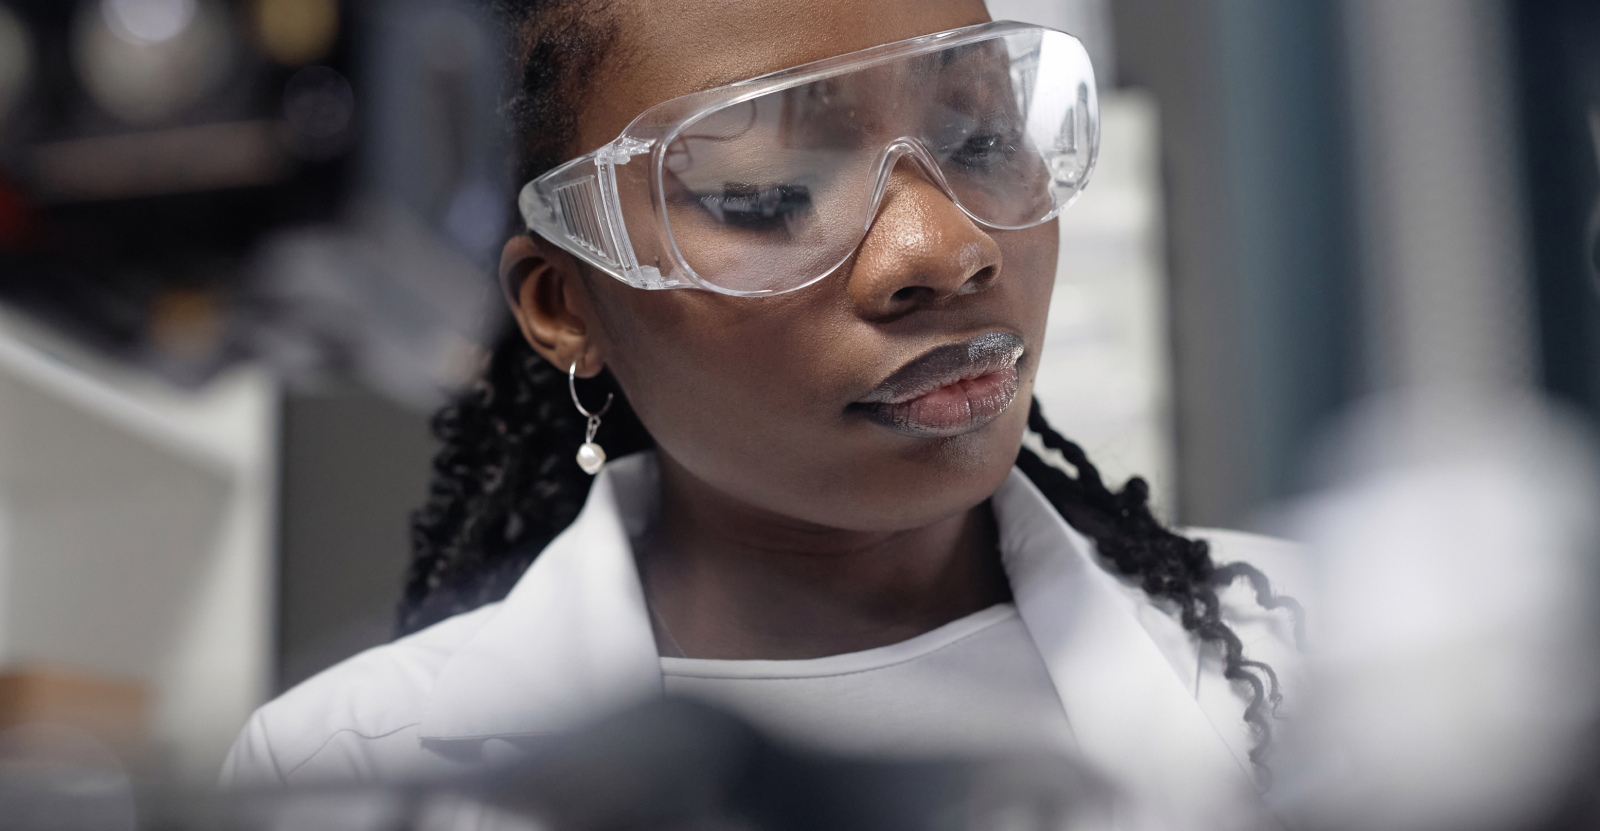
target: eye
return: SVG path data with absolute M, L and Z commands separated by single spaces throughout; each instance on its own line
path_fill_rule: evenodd
M 1025 145 L 1024 127 L 1015 113 L 999 106 L 992 106 L 982 101 L 974 102 L 971 95 L 954 97 L 930 114 L 928 135 L 941 163 L 948 165 L 947 173 L 965 172 L 984 173 L 1014 162 Z
M 812 200 L 809 187 L 794 184 L 758 185 L 731 182 L 725 184 L 721 192 L 697 195 L 696 199 L 703 208 L 720 222 L 731 227 L 754 231 L 791 230 L 794 223 L 811 213 Z
M 981 131 L 967 136 L 964 142 L 946 156 L 953 162 L 966 168 L 977 171 L 987 170 L 1007 162 L 1014 156 L 1018 145 L 1016 134 L 991 131 Z

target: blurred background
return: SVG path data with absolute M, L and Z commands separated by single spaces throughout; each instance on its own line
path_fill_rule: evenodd
M 479 349 L 504 322 L 489 273 L 509 215 L 494 108 L 503 49 L 470 6 L 420 0 L 0 0 L 0 728 L 40 719 L 77 724 L 165 775 L 207 781 L 251 709 L 331 663 L 390 637 L 409 545 L 407 518 L 427 492 L 430 413 L 473 372 Z M 1551 528 L 1593 511 L 1581 498 L 1590 481 L 1588 436 L 1600 409 L 1600 4 L 1578 0 L 990 0 L 993 16 L 1055 25 L 1085 40 L 1102 82 L 1103 150 L 1093 186 L 1061 220 L 1062 254 L 1038 393 L 1050 417 L 1114 478 L 1148 477 L 1162 516 L 1180 524 L 1317 535 L 1330 509 L 1317 499 L 1372 473 L 1338 463 L 1448 435 L 1462 448 L 1533 448 L 1472 468 L 1483 476 L 1569 484 L 1516 519 Z M 1574 578 L 1596 554 L 1576 524 L 1569 538 L 1544 543 L 1551 575 Z M 1577 649 L 1587 606 L 1573 598 L 1568 628 L 1540 635 L 1540 650 Z M 1467 507 L 1435 490 L 1422 497 L 1448 525 Z M 1385 421 L 1372 401 L 1433 401 Z

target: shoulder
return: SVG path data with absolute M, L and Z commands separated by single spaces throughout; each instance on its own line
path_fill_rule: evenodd
M 379 752 L 379 745 L 409 738 L 419 728 L 434 684 L 448 660 L 500 609 L 498 602 L 448 619 L 420 632 L 362 652 L 310 678 L 257 710 L 237 739 L 222 770 L 222 784 L 229 787 L 276 786 L 287 783 L 325 754 L 341 756 L 335 776 L 365 778 L 375 760 L 363 757 Z

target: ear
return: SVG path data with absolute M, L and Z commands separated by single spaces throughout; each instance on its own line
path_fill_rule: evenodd
M 503 248 L 499 272 L 500 282 L 521 331 L 535 351 L 563 372 L 576 362 L 578 375 L 587 378 L 598 374 L 605 365 L 603 350 L 597 336 L 600 331 L 576 259 L 566 252 L 526 234 L 512 237 Z

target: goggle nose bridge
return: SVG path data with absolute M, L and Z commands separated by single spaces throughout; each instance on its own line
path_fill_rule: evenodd
M 901 159 L 909 158 L 921 172 L 924 178 L 936 187 L 959 209 L 970 218 L 981 224 L 988 224 L 971 214 L 955 195 L 938 162 L 921 139 L 911 136 L 902 136 L 887 143 L 880 153 L 872 196 L 864 219 L 863 232 L 867 231 L 875 221 L 890 180 Z

